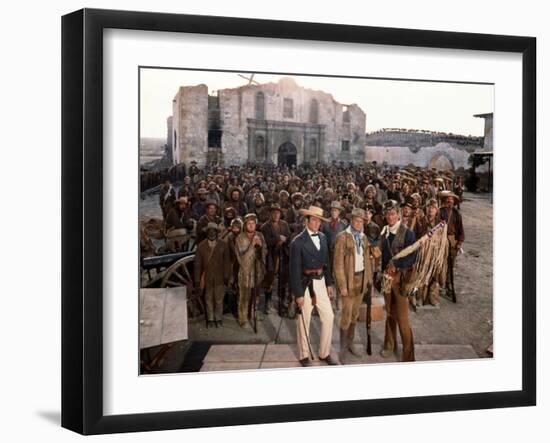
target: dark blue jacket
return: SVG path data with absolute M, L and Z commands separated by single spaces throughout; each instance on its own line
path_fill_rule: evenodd
M 308 269 L 324 269 L 325 284 L 329 286 L 333 285 L 333 279 L 330 265 L 328 244 L 326 236 L 320 231 L 319 236 L 321 248 L 318 250 L 312 240 L 306 228 L 305 229 L 293 239 L 290 245 L 290 288 L 292 293 L 296 298 L 303 297 L 306 288 L 302 285 L 303 274 L 303 270 Z

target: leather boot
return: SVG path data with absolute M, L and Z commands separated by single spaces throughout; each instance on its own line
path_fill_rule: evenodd
M 362 352 L 360 348 L 353 343 L 355 335 L 356 323 L 351 323 L 349 328 L 348 331 L 348 340 L 347 342 L 350 353 L 357 357 L 361 357 L 362 356 Z
M 346 363 L 345 362 L 345 358 L 348 348 L 348 330 L 340 328 L 340 341 L 339 358 L 342 364 Z
M 271 309 L 271 303 L 272 293 L 271 291 L 269 292 L 266 291 L 264 297 L 264 314 L 267 315 L 270 313 Z

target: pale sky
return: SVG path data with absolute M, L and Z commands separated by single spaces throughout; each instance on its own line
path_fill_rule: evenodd
M 335 78 L 292 75 L 297 84 L 306 88 L 320 90 L 332 94 L 335 100 L 343 104 L 358 104 L 367 115 L 366 131 L 370 132 L 383 128 L 401 128 L 451 132 L 456 134 L 482 136 L 484 129 L 484 119 L 472 117 L 476 114 L 494 112 L 494 85 L 488 85 L 368 79 Z M 172 114 L 172 101 L 180 86 L 206 84 L 210 94 L 219 89 L 239 87 L 246 84 L 247 80 L 239 77 L 237 72 L 217 72 L 163 69 L 141 69 L 141 137 L 166 138 L 166 118 Z M 276 82 L 285 75 L 255 74 L 254 79 L 260 83 Z M 248 77 L 248 73 L 240 73 Z

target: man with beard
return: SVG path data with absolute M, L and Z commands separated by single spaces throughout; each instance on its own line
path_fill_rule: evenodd
M 256 232 L 257 220 L 256 214 L 250 213 L 243 218 L 244 226 L 243 232 L 238 235 L 235 242 L 235 247 L 239 268 L 238 278 L 239 294 L 238 321 L 240 326 L 244 328 L 249 328 L 248 317 L 249 304 L 253 295 L 251 291 L 256 291 L 256 310 L 257 304 L 258 293 L 265 276 L 265 262 L 267 251 L 265 240 L 261 232 Z
M 447 235 L 449 242 L 449 256 L 446 283 L 446 291 L 448 295 L 453 289 L 454 280 L 453 276 L 456 257 L 461 248 L 465 238 L 462 217 L 460 213 L 454 206 L 459 203 L 459 197 L 451 191 L 441 191 L 438 195 L 443 205 L 440 210 L 440 218 L 447 223 Z
M 237 216 L 235 209 L 231 206 L 226 206 L 223 215 L 223 223 L 224 227 L 229 228 L 232 222 Z
M 194 261 L 194 271 L 195 287 L 204 292 L 204 296 L 206 304 L 206 311 L 207 327 L 216 326 L 222 326 L 223 308 L 223 303 L 225 292 L 225 288 L 228 283 L 230 267 L 229 266 L 229 251 L 226 243 L 218 238 L 220 227 L 214 223 L 208 223 L 204 230 L 207 238 L 200 242 L 197 248 Z
M 297 305 L 297 336 L 299 355 L 299 361 L 302 366 L 310 366 L 312 357 L 310 348 L 311 344 L 309 331 L 312 311 L 315 305 L 319 314 L 321 325 L 320 330 L 319 359 L 330 365 L 337 365 L 341 363 L 330 354 L 333 323 L 334 317 L 330 299 L 333 294 L 333 280 L 326 237 L 319 230 L 322 221 L 329 221 L 324 218 L 322 209 L 313 206 L 308 209 L 302 209 L 300 213 L 304 218 L 306 228 L 291 242 L 290 257 L 290 286 Z
M 173 205 L 172 209 L 168 212 L 165 225 L 166 231 L 170 231 L 174 229 L 185 229 L 190 231 L 194 228 L 194 224 L 191 215 L 188 204 L 188 197 L 180 197 Z
M 214 223 L 218 226 L 221 222 L 221 220 L 217 213 L 219 206 L 215 201 L 207 201 L 205 205 L 206 209 L 206 213 L 201 217 L 197 223 L 196 230 L 197 240 L 197 244 L 204 240 L 206 236 L 206 232 L 203 230 L 207 227 L 208 223 Z
M 264 309 L 264 314 L 269 314 L 271 307 L 271 301 L 274 282 L 278 279 L 279 314 L 282 314 L 282 309 L 283 301 L 286 301 L 286 289 L 288 278 L 288 270 L 290 234 L 290 229 L 286 221 L 281 219 L 282 212 L 280 206 L 276 203 L 271 206 L 271 219 L 262 225 L 260 229 L 264 237 L 267 247 L 266 275 L 264 281 L 265 298 Z
M 191 179 L 190 176 L 186 176 L 183 180 L 182 186 L 179 188 L 178 193 L 178 198 L 185 196 L 186 197 L 191 197 L 192 195 Z
M 390 181 L 388 186 L 387 195 L 387 199 L 390 200 L 394 200 L 401 204 L 403 200 L 400 192 L 397 188 L 397 186 L 398 182 L 394 181 Z
M 199 188 L 197 192 L 197 200 L 193 203 L 192 208 L 192 216 L 195 220 L 199 220 L 206 212 L 206 206 L 207 198 L 206 198 L 208 191 L 204 188 Z
M 215 181 L 211 180 L 208 184 L 207 190 L 208 192 L 206 198 L 210 201 L 215 201 L 219 207 L 221 203 L 221 199 L 219 193 L 220 190 L 217 185 Z
M 291 237 L 296 236 L 303 228 L 302 219 L 299 212 L 304 206 L 304 200 L 302 192 L 297 192 L 291 195 L 292 206 L 287 213 L 287 221 L 291 230 Z
M 376 200 L 377 188 L 372 184 L 370 184 L 365 187 L 365 197 L 363 203 L 363 208 L 366 209 L 369 204 L 374 210 L 373 217 L 375 223 L 380 226 L 383 222 L 381 206 L 379 202 Z
M 281 208 L 282 212 L 282 218 L 286 221 L 288 222 L 288 213 L 291 208 L 290 198 L 289 193 L 285 190 L 284 189 L 279 192 L 279 204 Z
M 387 358 L 397 351 L 397 339 L 396 330 L 398 326 L 403 346 L 401 361 L 415 361 L 413 335 L 408 316 L 409 306 L 408 294 L 404 291 L 410 277 L 412 268 L 417 254 L 413 253 L 394 261 L 392 257 L 415 242 L 415 234 L 400 221 L 399 204 L 394 200 L 388 200 L 384 205 L 384 213 L 387 224 L 383 229 L 381 233 L 382 268 L 388 283 L 384 285 L 384 293 L 386 313 L 386 319 L 384 343 L 381 353 L 382 357 Z
M 336 284 L 342 299 L 342 313 L 340 321 L 340 362 L 344 362 L 347 351 L 358 357 L 362 355 L 361 351 L 353 345 L 356 325 L 359 315 L 359 311 L 364 296 L 372 284 L 372 271 L 369 242 L 364 232 L 364 223 L 366 219 L 366 212 L 360 208 L 354 208 L 351 214 L 351 223 L 345 230 L 336 237 L 334 260 L 334 273 Z
M 229 267 L 230 271 L 228 286 L 228 303 L 229 309 L 234 316 L 238 319 L 238 288 L 237 284 L 238 280 L 239 263 L 237 258 L 236 243 L 236 238 L 242 231 L 243 223 L 240 218 L 236 218 L 231 221 L 229 228 L 229 231 L 226 236 L 222 235 L 222 240 L 226 241 L 228 246 L 230 263 Z
M 228 190 L 227 194 L 228 200 L 225 202 L 224 207 L 225 208 L 229 206 L 233 207 L 237 213 L 238 216 L 243 217 L 248 211 L 247 204 L 243 201 L 244 196 L 244 192 L 241 187 L 231 186 Z
M 269 220 L 270 216 L 270 207 L 265 204 L 265 200 L 263 194 L 259 191 L 254 198 L 254 211 L 258 217 L 258 223 L 260 226 Z
M 436 307 L 439 307 L 439 300 L 440 284 L 445 281 L 445 275 L 434 275 L 428 284 L 418 289 L 416 302 L 417 306 L 429 304 Z M 436 227 L 439 223 L 441 221 L 439 207 L 436 199 L 432 198 L 426 202 L 426 214 L 419 225 L 421 227 L 418 233 L 417 238 L 424 236 L 428 231 Z
M 169 210 L 171 209 L 176 199 L 176 194 L 175 190 L 170 182 L 171 181 L 166 180 L 161 188 L 159 196 L 159 204 L 161 208 L 163 220 L 165 220 Z

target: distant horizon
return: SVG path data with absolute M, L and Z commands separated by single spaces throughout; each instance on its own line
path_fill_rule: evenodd
M 261 84 L 276 82 L 283 77 L 291 77 L 301 87 L 325 92 L 333 96 L 336 101 L 343 104 L 357 104 L 366 114 L 366 134 L 382 130 L 403 128 L 407 130 L 438 132 L 466 136 L 482 137 L 484 133 L 484 119 L 474 115 L 494 112 L 494 85 L 484 84 L 419 80 L 353 78 L 304 75 L 280 75 L 256 73 L 253 79 Z M 247 80 L 239 75 L 251 76 L 245 72 L 208 71 L 191 69 L 155 68 L 140 68 L 140 138 L 166 139 L 167 133 L 166 120 L 172 113 L 172 101 L 181 86 L 207 85 L 210 96 L 221 89 L 229 89 L 246 86 Z

